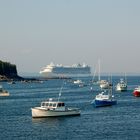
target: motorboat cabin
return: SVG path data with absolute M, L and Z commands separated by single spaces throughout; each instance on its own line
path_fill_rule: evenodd
M 52 110 L 57 110 L 62 109 L 60 110 L 65 110 L 65 106 L 64 102 L 57 102 L 51 101 L 47 102 L 49 101 L 43 101 L 45 102 L 41 102 L 41 107 L 44 108 Z

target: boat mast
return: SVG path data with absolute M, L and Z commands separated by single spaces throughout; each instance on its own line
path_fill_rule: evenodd
M 61 95 L 63 87 L 64 81 L 63 82 L 59 92 L 58 101 L 59 102 Z
M 126 85 L 127 83 L 126 72 L 125 74 L 125 79 Z
M 94 74 L 92 78 L 92 82 L 96 82 L 93 80 L 95 80 L 96 72 L 96 65 L 95 67 Z
M 110 83 L 109 88 L 109 94 L 112 99 L 113 86 L 112 81 L 112 74 L 110 74 L 109 85 Z
M 98 61 L 99 70 L 98 71 L 98 81 L 102 80 L 100 78 L 100 58 Z

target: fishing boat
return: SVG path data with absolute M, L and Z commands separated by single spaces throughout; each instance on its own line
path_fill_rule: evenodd
M 65 106 L 65 103 L 61 101 L 59 101 L 61 95 L 61 91 L 59 94 L 58 100 L 56 100 L 56 101 L 51 98 L 48 99 L 48 100 L 41 102 L 41 106 L 39 107 L 37 107 L 31 108 L 32 112 L 32 117 L 34 118 L 49 117 L 65 116 L 76 115 L 80 115 L 80 111 L 81 112 L 79 108 L 74 108 Z
M 118 83 L 116 87 L 116 91 L 127 91 L 127 82 L 126 82 L 122 79 L 121 78 L 119 83 Z
M 49 101 L 45 101 L 41 102 L 41 106 L 40 107 L 36 107 L 32 108 L 32 116 L 33 118 L 48 117 L 61 116 L 76 115 L 80 115 L 80 109 L 78 108 L 74 108 L 66 107 L 64 102 L 58 101 L 54 101 L 51 99 L 47 100 Z
M 133 94 L 135 97 L 140 97 L 140 86 L 138 86 L 138 87 L 134 89 Z
M 2 85 L 0 85 L 0 96 L 9 96 L 9 92 L 3 89 Z
M 93 99 L 92 104 L 96 107 L 100 107 L 109 106 L 116 105 L 117 104 L 117 100 L 115 100 L 113 95 L 112 94 L 112 88 L 107 90 L 109 91 L 107 92 L 105 91 L 100 93 L 97 95 L 96 96 L 94 100 Z

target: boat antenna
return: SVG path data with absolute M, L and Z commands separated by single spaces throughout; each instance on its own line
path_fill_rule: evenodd
M 59 102 L 61 95 L 64 83 L 64 79 L 63 81 L 59 92 L 58 101 Z

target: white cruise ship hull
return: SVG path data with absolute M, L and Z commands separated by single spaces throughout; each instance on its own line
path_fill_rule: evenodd
M 65 78 L 78 77 L 88 77 L 92 75 L 90 74 L 57 74 L 49 72 L 45 72 L 47 73 L 41 73 L 42 77 L 49 78 Z
M 58 110 L 50 110 L 42 109 L 38 107 L 33 108 L 31 109 L 32 111 L 32 117 L 34 118 L 49 117 L 64 116 L 76 115 L 80 115 L 80 110 L 78 109 L 70 109 L 70 108 L 64 111 Z

